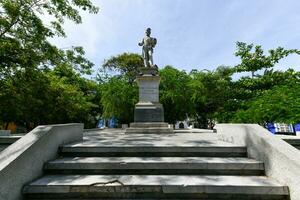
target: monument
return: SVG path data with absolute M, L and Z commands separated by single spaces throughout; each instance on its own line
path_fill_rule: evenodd
M 151 29 L 147 27 L 146 31 L 146 35 L 138 45 L 142 47 L 142 55 L 144 62 L 144 66 L 140 68 L 140 72 L 136 79 L 137 83 L 139 87 L 139 102 L 135 105 L 134 118 L 134 123 L 131 123 L 129 128 L 126 129 L 125 133 L 167 133 L 165 134 L 173 133 L 173 129 L 169 128 L 168 124 L 164 122 L 164 110 L 162 104 L 159 103 L 159 88 L 160 78 L 158 74 L 158 68 L 153 62 L 153 50 L 157 42 L 156 38 L 151 37 Z

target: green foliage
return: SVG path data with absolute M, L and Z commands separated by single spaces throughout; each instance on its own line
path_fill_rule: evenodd
M 57 36 L 66 36 L 62 27 L 65 19 L 73 21 L 76 23 L 81 23 L 81 17 L 78 10 L 86 10 L 92 13 L 98 13 L 98 8 L 92 5 L 91 1 L 87 0 L 26 0 L 22 1 L 16 0 L 1 0 L 0 5 L 0 105 L 0 121 L 5 122 L 15 122 L 26 125 L 29 130 L 39 124 L 44 124 L 74 122 L 85 122 L 87 127 L 95 127 L 95 116 L 101 112 L 100 106 L 98 106 L 100 99 L 98 85 L 94 82 L 81 77 L 81 74 L 90 74 L 93 64 L 83 56 L 85 53 L 82 47 L 72 47 L 66 50 L 62 50 L 51 44 L 47 39 Z M 41 19 L 42 16 L 52 20 L 47 23 Z
M 85 123 L 85 127 L 95 127 L 96 121 L 96 117 L 101 111 L 101 107 L 99 106 L 99 102 L 101 98 L 99 87 L 95 82 L 82 77 L 77 73 L 69 66 L 57 66 L 54 70 L 47 73 L 47 76 L 50 81 L 49 89 L 51 93 L 51 98 L 49 99 L 53 101 L 48 104 L 53 106 L 53 116 L 52 123 L 60 123 L 81 122 Z
M 39 117 L 45 115 L 44 111 L 45 110 L 41 109 L 43 104 L 43 99 L 47 99 L 49 93 L 44 92 L 44 89 L 48 87 L 49 82 L 45 76 L 45 75 L 36 70 L 28 72 L 29 71 L 18 71 L 13 77 L 9 77 L 1 80 L 0 88 L 0 111 L 1 121 L 8 122 L 13 121 L 21 123 L 25 123 L 36 122 L 42 118 Z
M 103 68 L 106 69 L 119 72 L 121 76 L 123 76 L 131 83 L 133 83 L 134 80 L 139 71 L 138 69 L 142 67 L 143 67 L 143 60 L 141 56 L 137 54 L 131 53 L 125 53 L 115 56 L 113 56 L 107 60 L 104 61 Z
M 13 0 L 2 0 L 0 3 L 1 12 L 0 23 L 0 78 L 11 75 L 16 71 L 23 68 L 43 68 L 55 65 L 60 62 L 69 62 L 77 66 L 83 67 L 83 71 L 89 73 L 92 63 L 87 60 L 83 57 L 84 52 L 82 48 L 76 47 L 67 51 L 60 50 L 49 42 L 48 38 L 56 36 L 65 36 L 62 26 L 65 18 L 66 18 L 80 24 L 81 20 L 78 9 L 87 10 L 92 13 L 97 13 L 98 9 L 88 0 L 78 0 L 74 1 L 68 0 L 52 0 L 48 1 L 40 0 L 27 0 L 23 1 Z M 45 14 L 49 15 L 48 19 L 52 19 L 49 24 L 45 24 L 41 19 L 40 16 Z
M 236 114 L 235 121 L 240 122 L 249 123 L 275 122 L 288 123 L 300 123 L 300 83 L 295 84 L 276 86 L 270 90 L 263 92 L 263 94 L 257 98 L 253 99 L 250 103 L 248 110 L 239 110 Z
M 283 49 L 285 48 L 279 47 L 276 49 L 272 49 L 268 51 L 270 55 L 265 55 L 263 50 L 261 46 L 257 45 L 255 48 L 253 44 L 248 44 L 241 42 L 237 42 L 237 49 L 235 55 L 241 59 L 241 63 L 239 64 L 235 67 L 237 72 L 252 72 L 253 77 L 255 72 L 262 69 L 272 68 L 281 59 L 288 56 L 288 55 L 296 53 L 296 54 L 300 54 L 300 51 L 296 49 L 287 50 Z
M 116 56 L 113 56 L 107 60 L 105 60 L 101 68 L 98 72 L 97 76 L 97 80 L 100 84 L 102 89 L 102 93 L 101 104 L 103 108 L 103 113 L 102 117 L 106 118 L 115 117 L 119 119 L 120 123 L 129 123 L 133 121 L 134 115 L 134 107 L 138 100 L 138 88 L 134 80 L 139 71 L 138 69 L 143 66 L 143 61 L 141 56 L 137 54 L 131 53 L 124 53 Z M 111 71 L 114 75 L 107 74 L 107 71 Z
M 97 84 L 91 81 L 81 77 L 71 68 L 64 66 L 60 66 L 46 72 L 42 72 L 38 70 L 28 71 L 27 70 L 21 71 L 20 70 L 13 76 L 0 80 L 0 108 L 1 121 L 8 122 L 13 121 L 19 124 L 24 124 L 29 130 L 37 125 L 42 124 L 68 123 L 75 122 L 84 122 L 87 127 L 94 127 L 96 123 L 95 117 L 101 110 L 97 104 L 101 100 L 97 90 Z
M 257 121 L 258 118 L 253 114 L 246 117 L 242 114 L 251 108 L 252 103 L 258 99 L 268 91 L 273 89 L 274 87 L 278 87 L 288 85 L 299 85 L 299 72 L 295 72 L 294 70 L 290 69 L 286 71 L 275 71 L 271 69 L 265 71 L 262 75 L 259 75 L 253 78 L 249 77 L 244 77 L 232 83 L 230 99 L 224 104 L 226 108 L 222 114 L 223 115 L 222 120 L 224 122 L 239 122 L 247 120 L 251 122 L 261 123 L 270 119 L 266 118 L 261 121 Z M 257 109 L 262 107 L 260 105 Z M 281 120 L 279 117 L 277 120 Z
M 297 102 L 294 96 L 288 96 L 299 87 L 299 73 L 291 69 L 284 71 L 274 71 L 273 66 L 283 58 L 293 53 L 299 53 L 299 50 L 286 50 L 282 48 L 278 48 L 274 50 L 269 50 L 269 55 L 265 55 L 260 46 L 248 45 L 244 43 L 238 43 L 238 47 L 236 55 L 241 58 L 241 64 L 234 67 L 222 66 L 213 71 L 204 70 L 202 71 L 193 70 L 188 74 L 184 71 L 177 70 L 169 65 L 159 71 L 161 77 L 160 90 L 160 102 L 163 104 L 165 113 L 165 120 L 170 123 L 174 123 L 187 117 L 196 119 L 202 127 L 207 127 L 207 124 L 214 121 L 221 122 L 235 122 L 262 123 L 269 120 L 287 122 L 296 121 L 298 115 L 292 113 L 298 112 L 298 107 L 291 104 Z M 136 59 L 132 59 L 130 54 L 123 54 L 112 58 L 106 62 L 105 68 L 120 72 L 119 76 L 111 76 L 105 75 L 99 76 L 104 85 L 103 89 L 105 98 L 101 101 L 104 111 L 106 117 L 116 116 L 119 118 L 126 115 L 122 120 L 128 123 L 132 117 L 134 106 L 133 101 L 128 102 L 128 98 L 137 102 L 137 97 L 132 94 L 132 83 L 135 88 L 136 86 L 133 82 L 138 67 L 143 64 L 132 64 L 140 62 L 138 54 Z M 235 72 L 251 71 L 257 75 L 251 77 L 247 76 L 234 81 L 231 78 Z M 289 89 L 284 97 L 279 95 L 283 95 L 288 84 Z M 292 108 L 289 113 L 285 112 L 288 107 Z M 124 91 L 127 91 L 127 98 Z M 277 113 L 285 113 L 280 115 Z M 135 60 L 138 62 L 131 62 Z M 280 102 L 281 99 L 284 103 Z
M 189 75 L 184 71 L 180 71 L 170 66 L 166 66 L 166 67 L 160 70 L 159 73 L 161 77 L 160 88 L 160 102 L 163 104 L 164 108 L 165 117 L 165 121 L 172 123 L 174 123 L 178 120 L 183 120 L 189 115 L 187 114 L 193 113 L 193 105 L 191 101 L 191 97 L 192 93 L 188 88 L 188 86 L 190 79 Z
M 196 110 L 196 117 L 199 123 L 204 125 L 216 119 L 219 114 L 222 110 L 225 102 L 227 101 L 229 97 L 231 80 L 232 70 L 230 67 L 221 66 L 214 71 L 200 71 L 194 70 L 190 73 L 191 79 L 189 86 L 192 92 L 192 102 L 195 106 Z
M 114 116 L 122 123 L 128 123 L 133 121 L 134 106 L 138 99 L 138 88 L 134 80 L 143 64 L 142 56 L 132 53 L 125 53 L 114 56 L 104 61 L 102 71 L 98 72 L 97 82 L 86 79 L 82 75 L 91 73 L 92 63 L 84 57 L 85 51 L 80 47 L 71 47 L 66 50 L 59 49 L 48 41 L 49 38 L 65 36 L 63 25 L 65 18 L 76 23 L 81 23 L 80 10 L 86 10 L 91 13 L 98 13 L 98 8 L 93 5 L 90 0 L 23 0 L 1 0 L 0 6 L 0 122 L 7 122 L 13 121 L 30 127 L 41 124 L 76 122 L 84 122 L 87 127 L 94 127 L 98 116 L 106 118 Z M 268 121 L 287 122 L 299 122 L 299 105 L 300 77 L 299 72 L 290 69 L 286 71 L 274 71 L 273 67 L 282 59 L 291 54 L 300 54 L 299 50 L 295 49 L 287 50 L 281 47 L 269 50 L 266 55 L 261 46 L 238 42 L 235 54 L 241 60 L 239 64 L 233 67 L 222 66 L 213 71 L 200 71 L 194 70 L 189 73 L 167 66 L 159 71 L 161 77 L 160 92 L 160 101 L 164 107 L 166 121 L 172 123 L 187 117 L 195 118 L 205 127 L 210 122 L 215 120 L 219 122 L 243 122 L 260 123 Z M 252 72 L 252 77 L 243 77 L 236 81 L 231 80 L 231 76 L 236 72 Z M 48 23 L 40 19 L 42 15 L 47 15 L 50 20 Z M 113 72 L 113 74 L 107 74 L 106 70 Z
M 136 84 L 131 84 L 127 82 L 128 81 L 118 77 L 112 77 L 109 81 L 101 85 L 102 90 L 102 94 L 101 103 L 103 107 L 103 117 L 106 118 L 115 117 L 119 119 L 120 123 L 129 123 L 133 121 L 134 106 L 138 101 L 138 89 Z

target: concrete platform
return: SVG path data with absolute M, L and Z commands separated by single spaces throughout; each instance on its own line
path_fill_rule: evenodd
M 83 141 L 70 144 L 63 146 L 68 147 L 91 146 L 102 146 L 100 147 L 109 146 L 161 146 L 168 146 L 166 147 L 175 146 L 179 147 L 182 146 L 188 147 L 207 146 L 217 146 L 236 147 L 240 147 L 240 145 L 236 145 L 218 140 L 217 134 L 209 132 L 203 132 L 200 134 L 189 133 L 179 134 L 181 133 L 173 134 L 158 135 L 156 134 L 125 134 L 125 130 L 119 129 L 114 130 L 106 129 L 102 131 L 93 131 L 85 133 Z
M 46 164 L 44 168 L 48 173 L 55 174 L 187 174 L 226 175 L 264 175 L 264 167 L 263 163 L 252 159 L 244 158 L 234 158 L 200 157 L 122 157 L 76 157 L 72 158 L 66 157 L 68 158 L 63 158 L 52 161 Z
M 154 157 L 163 156 L 171 156 L 180 157 L 184 156 L 219 157 L 245 157 L 247 154 L 247 150 L 245 146 L 234 145 L 230 143 L 224 142 L 217 140 L 216 134 L 209 133 L 207 134 L 166 134 L 162 135 L 154 134 L 129 134 L 117 133 L 113 134 L 107 133 L 98 134 L 94 133 L 94 135 L 88 135 L 84 137 L 84 141 L 71 144 L 63 145 L 60 149 L 62 155 L 67 156 L 87 156 L 92 157 L 99 156 L 103 157 L 116 156 L 118 157 L 123 156 L 137 157 L 150 156 Z
M 194 176 L 162 175 L 158 176 L 144 175 L 112 176 L 114 175 L 48 175 L 24 187 L 23 192 L 26 198 L 33 196 L 37 198 L 63 197 L 90 198 L 138 198 L 177 198 L 192 197 L 202 199 L 211 199 L 215 197 L 220 197 L 225 194 L 228 196 L 237 197 L 241 199 L 257 197 L 257 199 L 286 199 L 289 189 L 265 177 L 257 176 Z

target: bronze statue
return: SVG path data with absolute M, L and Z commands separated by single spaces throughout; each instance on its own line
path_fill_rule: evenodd
M 137 45 L 142 46 L 142 55 L 144 62 L 144 66 L 147 67 L 156 67 L 153 63 L 153 49 L 157 43 L 157 39 L 152 37 L 150 37 L 151 33 L 151 28 L 147 28 L 146 31 L 146 35 L 139 44 Z

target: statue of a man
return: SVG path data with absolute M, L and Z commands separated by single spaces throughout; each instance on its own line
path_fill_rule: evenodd
M 144 66 L 147 67 L 155 67 L 155 65 L 153 63 L 153 49 L 155 46 L 157 42 L 156 38 L 154 38 L 150 37 L 151 33 L 151 28 L 147 28 L 146 31 L 146 35 L 139 44 L 137 45 L 142 46 L 142 56 L 144 60 Z

